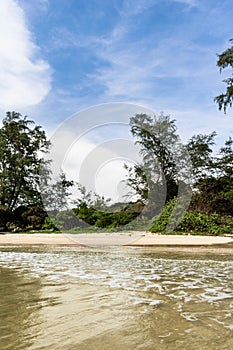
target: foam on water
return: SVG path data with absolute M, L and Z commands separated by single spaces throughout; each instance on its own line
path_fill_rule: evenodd
M 137 307 L 140 313 L 149 313 L 149 315 L 157 310 L 161 309 L 161 315 L 171 312 L 177 312 L 185 322 L 198 324 L 201 322 L 209 327 L 221 327 L 229 331 L 233 330 L 232 320 L 233 304 L 233 261 L 219 258 L 212 259 L 191 256 L 183 257 L 161 256 L 155 253 L 131 252 L 127 250 L 110 251 L 81 250 L 82 248 L 57 250 L 50 249 L 38 249 L 30 250 L 3 248 L 0 254 L 0 266 L 17 271 L 37 279 L 43 280 L 43 284 L 48 287 L 51 283 L 59 286 L 74 285 L 86 285 L 107 288 L 113 291 L 125 292 L 126 299 L 123 301 L 131 307 Z M 168 338 L 172 335 L 168 332 L 158 336 L 162 339 Z M 182 334 L 189 334 L 188 327 Z

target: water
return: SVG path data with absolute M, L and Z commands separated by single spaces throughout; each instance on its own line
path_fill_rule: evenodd
M 182 350 L 229 350 L 233 349 L 233 257 L 229 255 L 211 255 L 180 253 L 167 253 L 128 249 L 124 248 L 103 250 L 78 248 L 32 248 L 21 247 L 9 248 L 1 248 L 0 257 L 0 350 L 8 350 L 94 350 L 135 350 L 139 349 L 148 350 Z

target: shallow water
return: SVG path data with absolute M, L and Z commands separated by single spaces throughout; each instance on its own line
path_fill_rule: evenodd
M 77 350 L 119 350 L 151 349 L 166 350 L 192 350 L 233 349 L 233 257 L 229 255 L 174 253 L 167 253 L 120 248 L 103 250 L 78 248 L 6 247 L 0 249 L 0 350 L 25 350 Z

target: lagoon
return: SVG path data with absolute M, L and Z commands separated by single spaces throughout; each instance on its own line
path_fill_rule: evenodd
M 233 258 L 230 254 L 152 251 L 148 249 L 133 249 L 124 247 L 114 248 L 52 247 L 18 247 L 2 247 L 0 251 L 0 350 L 7 350 L 85 350 L 123 349 L 132 350 L 142 349 L 147 350 L 192 350 L 196 349 L 207 350 L 229 350 L 233 348 Z

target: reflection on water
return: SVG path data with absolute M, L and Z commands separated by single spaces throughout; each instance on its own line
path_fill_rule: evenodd
M 233 261 L 231 256 L 209 256 L 173 253 L 145 252 L 138 250 L 123 249 L 115 250 L 101 250 L 78 248 L 21 248 L 2 248 L 0 254 L 0 311 L 0 349 L 22 350 L 66 350 L 143 349 L 147 350 L 194 349 L 209 350 L 214 349 L 229 350 L 233 348 Z
M 40 281 L 37 279 L 29 279 L 25 276 L 12 269 L 0 268 L 0 345 L 1 343 L 0 349 L 22 349 L 29 348 L 33 342 L 34 335 L 30 333 L 30 327 L 34 326 L 36 317 L 37 317 L 38 313 L 40 298 L 39 290 L 40 286 Z

